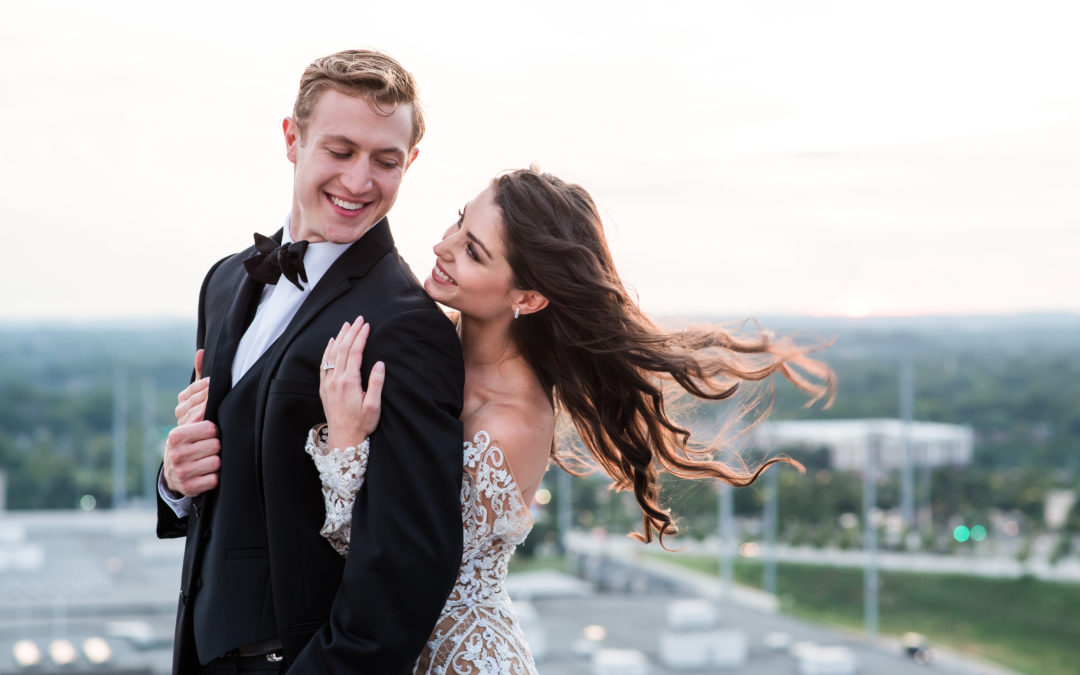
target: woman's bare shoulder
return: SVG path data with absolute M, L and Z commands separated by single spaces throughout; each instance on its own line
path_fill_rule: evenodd
M 549 448 L 553 437 L 554 427 L 554 416 L 550 410 L 532 409 L 505 403 L 488 403 L 471 414 L 465 422 L 465 434 L 470 437 L 481 431 L 489 432 L 493 439 L 497 436 L 503 439 L 516 441 L 515 445 L 533 445 L 537 442 Z
M 490 402 L 473 412 L 465 422 L 466 439 L 472 440 L 478 432 L 483 431 L 489 433 L 491 444 L 502 450 L 523 496 L 528 503 L 537 489 L 547 467 L 554 435 L 554 414 L 549 404 L 538 405 L 525 401 Z

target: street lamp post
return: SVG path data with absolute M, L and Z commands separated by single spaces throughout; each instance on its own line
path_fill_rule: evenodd
M 763 589 L 768 593 L 775 595 L 777 591 L 776 582 L 777 553 L 776 548 L 778 500 L 778 467 L 776 466 L 765 472 L 766 491 L 763 514 L 765 537 L 765 544 L 763 574 Z
M 900 376 L 901 459 L 901 518 L 905 528 L 911 529 L 915 526 L 914 491 L 914 466 L 912 435 L 914 396 L 914 378 L 912 358 L 910 352 L 905 351 L 901 361 Z
M 863 537 L 865 562 L 864 573 L 864 611 L 865 631 L 867 640 L 872 642 L 876 640 L 878 631 L 878 595 L 879 585 L 877 565 L 877 532 L 873 517 L 876 504 L 876 486 L 877 456 L 882 442 L 881 433 L 873 433 L 868 440 L 864 460 L 862 482 L 863 504 Z
M 113 406 L 113 444 L 112 467 L 112 508 L 121 508 L 127 500 L 126 487 L 127 475 L 126 471 L 127 449 L 127 376 L 123 367 L 117 366 L 114 375 Z
M 734 488 L 721 480 L 718 484 L 718 520 L 720 540 L 720 565 L 722 576 L 722 594 L 724 602 L 730 602 L 732 598 L 734 579 L 735 527 L 734 516 Z
M 572 501 L 572 485 L 571 476 L 566 470 L 558 469 L 558 477 L 557 481 L 558 489 L 557 522 L 559 534 L 559 544 L 562 554 L 566 555 L 568 551 L 568 539 L 571 527 Z
M 156 477 L 159 458 L 157 452 L 158 445 L 154 425 L 154 412 L 155 390 L 152 380 L 148 377 L 143 381 L 142 408 L 143 440 L 142 463 L 142 478 L 144 498 L 149 505 L 154 505 L 156 498 Z

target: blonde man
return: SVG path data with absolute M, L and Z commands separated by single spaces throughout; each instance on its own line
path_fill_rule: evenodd
M 294 167 L 292 206 L 283 230 L 216 264 L 206 276 L 199 298 L 196 380 L 206 382 L 178 406 L 179 424 L 170 434 L 159 480 L 158 536 L 187 536 L 174 648 L 174 672 L 394 673 L 410 671 L 455 580 L 461 559 L 462 355 L 453 326 L 428 297 L 396 251 L 386 217 L 396 199 L 401 180 L 414 159 L 425 128 L 413 77 L 392 58 L 372 50 L 353 50 L 318 59 L 305 70 L 292 116 L 283 121 L 286 155 Z M 325 517 L 319 477 L 304 449 L 307 430 L 325 419 L 319 396 L 319 372 L 336 364 L 319 362 L 329 339 L 360 315 L 370 327 L 360 376 L 378 388 L 388 370 L 367 476 L 352 513 L 351 554 L 345 560 L 318 534 Z

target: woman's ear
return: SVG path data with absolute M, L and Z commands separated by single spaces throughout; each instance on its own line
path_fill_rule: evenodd
M 530 290 L 528 291 L 514 291 L 512 294 L 512 306 L 515 311 L 521 315 L 528 315 L 539 311 L 543 309 L 547 306 L 548 302 L 547 298 L 537 291 Z

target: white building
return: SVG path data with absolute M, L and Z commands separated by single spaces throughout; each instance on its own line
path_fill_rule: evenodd
M 878 452 L 876 463 L 879 469 L 887 470 L 900 467 L 903 463 L 905 440 L 910 441 L 914 466 L 961 466 L 970 464 L 973 458 L 974 432 L 969 426 L 928 422 L 912 422 L 908 424 L 896 419 L 858 419 L 854 420 L 779 421 L 762 423 L 753 432 L 752 445 L 770 451 L 779 450 L 827 448 L 831 467 L 837 470 L 861 470 L 868 451 L 876 448 Z

